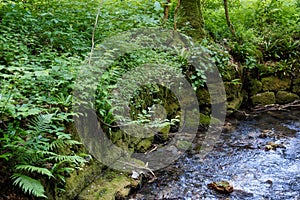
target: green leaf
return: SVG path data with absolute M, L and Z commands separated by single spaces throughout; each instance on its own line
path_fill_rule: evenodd
M 162 8 L 160 3 L 157 1 L 155 1 L 154 6 L 154 10 L 158 12 L 163 10 L 163 8 Z
M 0 160 L 2 158 L 6 160 L 7 162 L 12 155 L 13 157 L 13 154 L 11 153 L 7 153 L 9 152 L 2 154 L 0 156 Z
M 13 185 L 16 185 L 20 187 L 24 192 L 34 196 L 39 197 L 47 198 L 48 197 L 44 194 L 45 192 L 44 187 L 39 180 L 34 179 L 28 176 L 22 174 L 18 174 L 16 173 L 11 176 L 11 178 L 14 180 Z
M 17 165 L 16 164 L 15 169 L 20 170 L 22 170 L 27 171 L 33 173 L 31 172 L 35 172 L 43 175 L 47 175 L 49 177 L 53 177 L 52 173 L 48 170 L 49 169 L 34 166 L 30 165 Z
M 48 70 L 44 70 L 42 71 L 36 71 L 34 72 L 35 76 L 39 77 L 44 76 L 49 76 L 49 71 Z

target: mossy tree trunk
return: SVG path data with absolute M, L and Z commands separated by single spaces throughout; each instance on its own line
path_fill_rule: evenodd
M 180 0 L 180 4 L 178 24 L 179 29 L 184 27 L 184 32 L 196 40 L 200 40 L 204 38 L 205 36 L 204 24 L 204 20 L 202 12 L 202 4 L 201 0 Z

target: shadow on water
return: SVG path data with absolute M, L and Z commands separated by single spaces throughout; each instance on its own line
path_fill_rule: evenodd
M 300 200 L 300 111 L 294 111 L 292 112 L 274 112 L 264 113 L 239 123 L 234 131 L 222 134 L 213 151 L 211 152 L 202 160 L 198 157 L 196 153 L 187 154 L 168 167 L 157 172 L 158 179 L 154 182 L 143 185 L 141 189 L 131 196 L 132 199 L 223 199 L 239 200 L 241 199 L 258 200 L 262 199 L 283 200 Z M 221 194 L 206 187 L 209 182 L 227 180 L 233 185 L 234 189 L 233 193 L 229 194 Z

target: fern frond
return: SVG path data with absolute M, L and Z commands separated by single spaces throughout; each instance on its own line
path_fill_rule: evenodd
M 11 176 L 11 178 L 14 180 L 13 185 L 15 185 L 19 187 L 23 190 L 24 193 L 29 193 L 27 194 L 33 195 L 37 197 L 42 197 L 47 198 L 44 193 L 45 193 L 44 187 L 39 180 L 34 179 L 28 176 L 22 174 L 18 174 L 16 173 Z
M 45 160 L 51 160 L 57 162 L 68 162 L 72 163 L 79 164 L 87 162 L 85 159 L 79 156 L 75 155 L 76 156 L 61 155 L 57 155 L 55 156 L 51 156 Z
M 34 172 L 37 173 L 44 175 L 47 175 L 49 177 L 53 177 L 52 173 L 48 169 L 34 166 L 30 165 L 17 165 L 16 164 L 15 169 L 20 170 L 26 171 L 32 173 Z
M 35 152 L 37 153 L 36 154 L 40 155 L 40 157 L 52 156 L 56 156 L 57 154 L 53 152 L 49 151 L 45 151 L 39 150 Z
M 31 120 L 29 127 L 39 133 L 44 132 L 50 127 L 50 123 L 52 119 L 53 114 L 46 114 L 44 115 L 40 115 L 35 118 Z
M 49 150 L 62 149 L 68 146 L 71 147 L 69 146 L 77 145 L 81 145 L 82 143 L 78 141 L 74 140 L 68 140 L 70 139 L 66 140 L 59 139 L 55 140 L 48 146 Z
M 61 149 L 62 149 L 66 146 L 65 141 L 61 140 L 53 140 L 55 141 L 51 142 L 51 145 L 50 143 L 48 148 L 50 149 L 48 150 Z
M 66 143 L 66 144 L 70 146 L 77 145 L 82 145 L 82 143 L 78 141 L 74 140 L 68 140 L 64 142 Z

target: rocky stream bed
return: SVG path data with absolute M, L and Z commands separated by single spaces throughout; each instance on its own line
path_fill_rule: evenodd
M 167 167 L 155 172 L 158 178 L 154 182 L 144 184 L 130 196 L 130 199 L 204 199 L 214 200 L 225 199 L 237 200 L 241 199 L 252 200 L 261 200 L 265 199 L 280 200 L 300 200 L 300 111 L 273 111 L 252 115 L 243 121 L 231 123 L 236 123 L 235 129 L 231 131 L 222 133 L 214 148 L 204 159 L 200 159 L 195 149 L 188 152 L 174 163 Z M 228 181 L 234 188 L 232 193 L 228 194 L 222 194 L 208 188 L 208 184 L 215 181 L 224 181 Z

